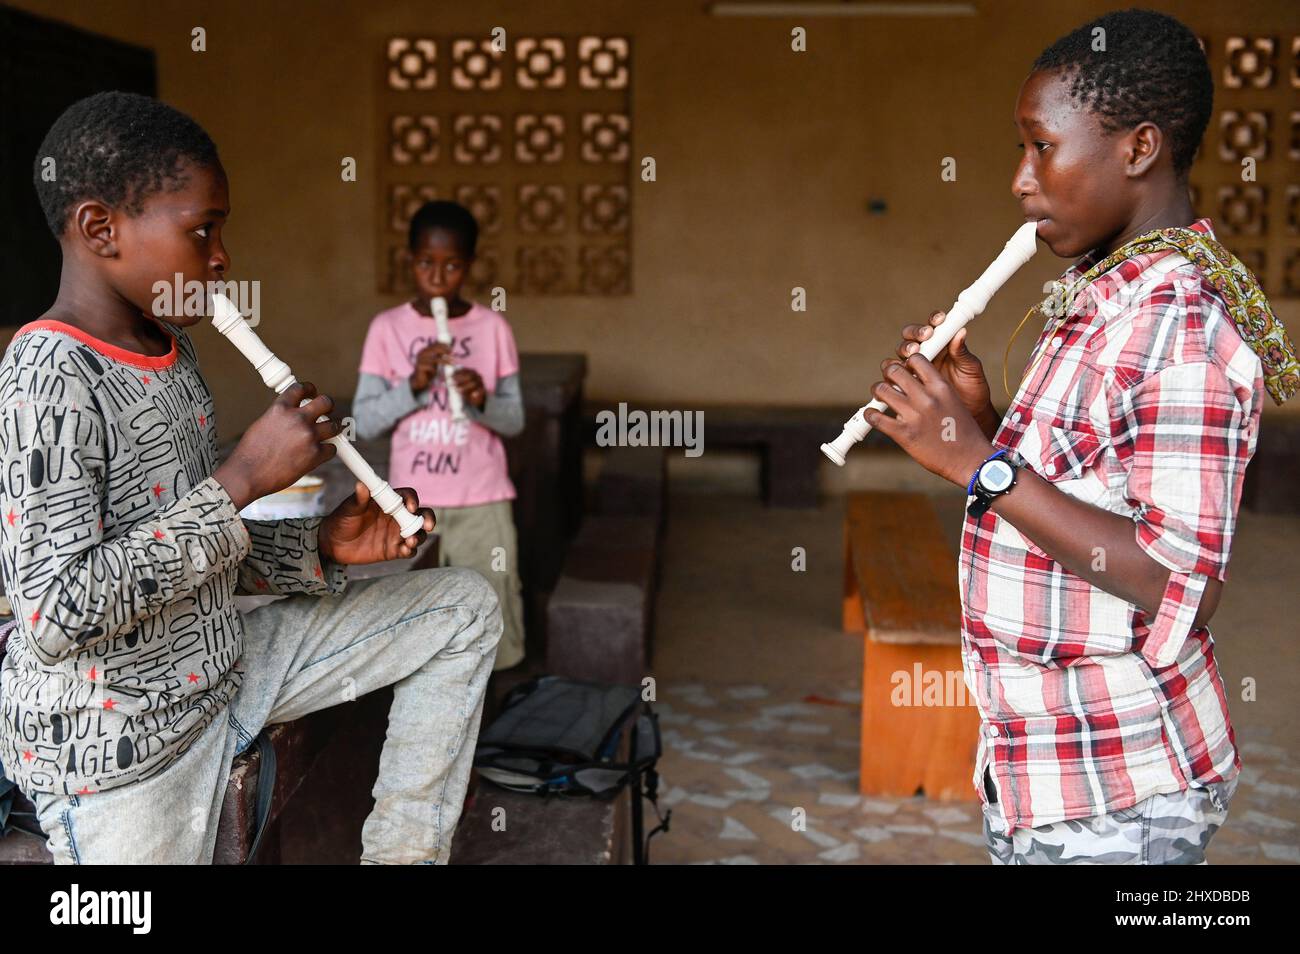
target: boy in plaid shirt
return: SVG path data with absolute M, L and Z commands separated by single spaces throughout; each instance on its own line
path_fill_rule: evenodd
M 1280 404 L 1300 388 L 1295 352 L 1250 272 L 1215 240 L 1211 222 L 1192 212 L 1186 176 L 1211 113 L 1214 85 L 1195 35 L 1173 18 L 1144 10 L 1108 14 L 1059 40 L 1039 57 L 1020 91 L 1015 117 L 1025 152 L 1012 180 L 1013 192 L 1044 243 L 1058 256 L 1077 258 L 1036 311 L 1046 324 L 1007 416 L 998 422 L 980 362 L 966 348 L 963 330 L 933 364 L 915 352 L 944 314 L 904 329 L 902 344 L 872 391 L 895 415 L 869 410 L 866 416 L 922 465 L 965 489 L 971 499 L 963 531 L 959 572 L 964 666 L 982 718 L 975 781 L 983 801 L 985 837 L 994 863 L 1203 863 L 1206 845 L 1223 820 L 1241 768 L 1208 624 L 1220 599 L 1246 466 L 1254 452 L 1265 390 Z

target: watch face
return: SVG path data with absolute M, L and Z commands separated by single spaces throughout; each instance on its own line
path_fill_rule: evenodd
M 978 481 L 982 488 L 991 493 L 999 493 L 1005 490 L 1011 485 L 1014 474 L 1013 468 L 1004 461 L 999 459 L 986 463 L 979 473 Z

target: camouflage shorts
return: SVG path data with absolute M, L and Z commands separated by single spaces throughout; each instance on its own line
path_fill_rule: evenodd
M 1207 788 L 1194 787 L 1179 792 L 1154 795 L 1131 807 L 1103 815 L 1064 821 L 1039 827 L 1015 829 L 1009 837 L 1003 833 L 1003 820 L 997 805 L 984 805 L 984 837 L 994 865 L 1067 864 L 1204 864 L 1207 845 L 1227 816 L 1228 804 L 1237 786 L 1237 777 L 1226 782 L 1210 784 Z

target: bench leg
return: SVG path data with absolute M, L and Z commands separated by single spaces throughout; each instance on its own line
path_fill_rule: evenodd
M 973 801 L 979 798 L 972 782 L 980 719 L 972 696 L 961 679 L 962 667 L 959 647 L 877 643 L 865 638 L 860 774 L 861 794 L 912 797 L 921 789 L 928 798 L 940 801 Z M 934 682 L 927 682 L 926 675 L 935 673 L 930 679 L 938 683 L 938 701 L 950 704 L 926 705 L 926 701 L 934 702 Z M 896 701 L 912 703 L 898 706 Z
M 843 581 L 842 621 L 842 632 L 863 635 L 866 629 L 865 617 L 862 599 L 858 588 L 853 561 L 849 525 L 846 519 L 844 532 Z

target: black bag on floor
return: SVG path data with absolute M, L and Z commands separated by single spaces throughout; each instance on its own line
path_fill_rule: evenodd
M 504 700 L 502 712 L 479 736 L 474 764 L 483 777 L 510 790 L 547 795 L 581 796 L 612 800 L 626 785 L 631 785 L 632 829 L 634 864 L 648 864 L 649 841 L 657 832 L 667 831 L 672 812 L 660 814 L 657 804 L 658 777 L 655 767 L 662 750 L 657 717 L 649 703 L 641 701 L 639 687 L 578 682 L 554 676 L 541 676 L 514 688 Z M 661 823 L 643 838 L 643 798 L 649 800 Z M 625 730 L 630 732 L 628 761 L 619 761 L 619 744 Z

